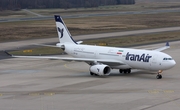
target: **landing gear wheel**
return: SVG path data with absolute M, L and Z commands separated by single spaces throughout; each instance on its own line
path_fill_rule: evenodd
M 158 79 L 162 79 L 162 75 L 159 74 L 155 77 Z
M 128 71 L 126 68 L 124 71 L 124 73 L 125 75 Z
M 119 73 L 123 73 L 126 74 L 127 73 L 131 73 L 131 69 L 119 69 Z
M 122 73 L 124 71 L 121 69 L 119 69 L 119 73 Z
M 159 70 L 158 73 L 159 74 L 155 77 L 158 79 L 162 79 L 162 74 L 161 76 L 162 70 Z
M 93 76 L 95 74 L 92 72 L 90 72 L 90 75 Z
M 127 72 L 130 73 L 131 73 L 131 69 L 128 69 Z

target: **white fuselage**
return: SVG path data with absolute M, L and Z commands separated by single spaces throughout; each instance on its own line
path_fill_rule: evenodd
M 74 57 L 81 58 L 103 59 L 111 59 L 123 62 L 126 65 L 121 65 L 117 66 L 109 65 L 111 68 L 118 69 L 127 69 L 129 68 L 149 70 L 155 71 L 160 70 L 164 70 L 172 68 L 175 64 L 175 62 L 172 58 L 172 57 L 164 53 L 156 51 L 145 50 L 137 49 L 118 48 L 112 47 L 94 46 L 92 45 L 76 45 L 68 43 L 69 44 L 65 45 L 65 52 Z M 170 60 L 167 60 L 168 59 Z
M 63 49 L 67 53 L 72 56 L 77 58 L 53 58 L 56 59 L 61 59 L 67 61 L 82 61 L 88 63 L 90 66 L 89 70 L 91 75 L 97 75 L 101 76 L 106 75 L 110 75 L 111 71 L 111 69 L 119 69 L 120 74 L 121 73 L 131 73 L 131 69 L 142 69 L 147 70 L 158 71 L 158 75 L 156 76 L 157 80 L 162 78 L 161 72 L 162 74 L 162 70 L 164 70 L 172 68 L 176 63 L 172 58 L 172 57 L 164 53 L 160 52 L 161 51 L 166 49 L 170 47 L 168 41 L 165 46 L 151 51 L 150 50 L 130 49 L 122 48 L 106 47 L 100 46 L 84 45 L 80 45 L 81 41 L 76 42 L 73 39 L 65 24 L 62 19 L 59 15 L 55 15 L 56 26 L 58 34 L 58 37 L 60 42 L 56 44 L 56 47 L 59 47 Z M 51 58 L 53 57 L 49 57 L 47 58 Z

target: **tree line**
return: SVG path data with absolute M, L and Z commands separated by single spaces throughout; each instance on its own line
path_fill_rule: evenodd
M 71 8 L 77 8 L 82 7 L 86 8 L 102 6 L 108 5 L 112 5 L 127 4 L 135 4 L 135 0 L 0 0 L 0 10 L 18 10 L 27 8 L 29 9 L 33 9 L 50 8 L 62 8 L 66 9 Z

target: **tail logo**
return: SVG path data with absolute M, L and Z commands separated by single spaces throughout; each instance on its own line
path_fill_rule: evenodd
M 58 26 L 58 30 L 61 34 L 60 38 L 64 37 L 63 36 L 64 30 L 63 27 L 61 30 Z

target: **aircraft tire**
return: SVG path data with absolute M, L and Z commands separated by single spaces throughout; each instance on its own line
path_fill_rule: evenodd
M 162 75 L 159 74 L 155 77 L 158 79 L 162 79 Z
M 131 69 L 127 69 L 127 72 L 130 73 L 131 73 Z
M 125 69 L 124 71 L 124 75 L 125 74 L 129 71 Z
M 121 69 L 119 69 L 119 73 L 123 73 L 123 70 Z
M 96 75 L 92 72 L 90 72 L 90 74 L 91 76 Z

